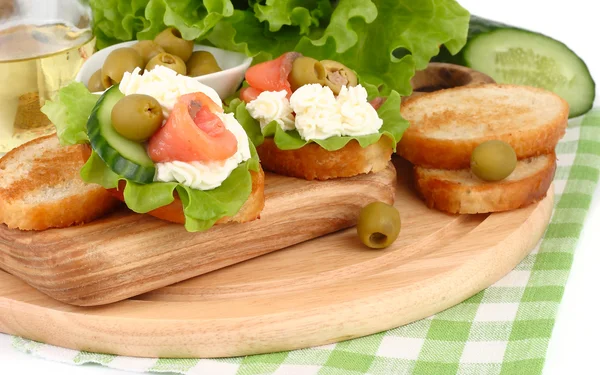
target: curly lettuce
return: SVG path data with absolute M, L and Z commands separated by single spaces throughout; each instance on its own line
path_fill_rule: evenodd
M 135 39 L 137 33 L 146 27 L 147 21 L 145 13 L 149 0 L 90 0 L 89 3 L 92 11 L 93 21 L 93 32 L 96 37 L 97 48 L 101 49 L 110 45 L 124 41 Z
M 136 39 L 150 39 L 169 25 L 180 29 L 184 38 L 225 49 L 241 52 L 254 58 L 254 64 L 275 58 L 286 52 L 296 51 L 318 59 L 334 59 L 357 71 L 367 82 L 381 90 L 381 95 L 388 95 L 393 89 L 404 96 L 412 92 L 410 81 L 416 70 L 424 69 L 432 57 L 436 56 L 442 44 L 454 55 L 466 44 L 470 14 L 454 0 L 257 0 L 242 1 L 232 0 L 91 0 L 97 46 L 102 48 L 114 43 Z
M 268 124 L 262 129 L 258 121 L 251 117 L 247 109 L 245 103 L 238 99 L 234 99 L 225 110 L 232 112 L 244 128 L 251 141 L 257 146 L 263 143 L 265 138 L 272 137 L 274 142 L 279 149 L 284 150 L 291 150 L 298 149 L 309 143 L 314 142 L 329 151 L 335 151 L 340 149 L 347 145 L 351 140 L 356 140 L 363 148 L 378 142 L 382 136 L 388 137 L 392 142 L 395 151 L 396 146 L 405 130 L 409 127 L 409 123 L 400 116 L 400 96 L 397 92 L 393 91 L 382 106 L 377 111 L 379 117 L 383 120 L 383 124 L 378 133 L 360 136 L 334 136 L 326 139 L 306 141 L 300 135 L 297 130 L 285 131 L 274 121 Z
M 136 39 L 152 39 L 165 28 L 171 26 L 177 28 L 185 39 L 192 40 L 205 38 L 222 18 L 231 16 L 235 8 L 230 0 L 205 0 L 201 1 L 191 0 L 90 0 L 93 18 L 93 31 L 97 39 L 97 48 L 101 49 L 116 43 Z
M 53 101 L 46 101 L 41 110 L 50 120 L 55 125 L 61 145 L 71 145 L 85 143 L 89 143 L 86 126 L 87 120 L 100 96 L 91 94 L 87 88 L 81 83 L 72 83 L 59 91 L 57 99 Z
M 259 161 L 254 145 L 250 143 L 251 158 L 239 165 L 219 187 L 211 190 L 196 190 L 175 182 L 155 182 L 148 184 L 139 184 L 128 180 L 112 171 L 94 151 L 79 173 L 83 181 L 100 185 L 107 189 L 119 188 L 119 181 L 125 181 L 124 198 L 126 204 L 133 212 L 145 213 L 174 202 L 176 192 L 182 202 L 185 219 L 185 228 L 189 231 L 203 231 L 209 229 L 221 218 L 235 215 L 249 198 L 252 190 L 252 180 L 251 171 L 259 171 Z M 52 101 L 47 101 L 42 110 L 57 128 L 57 135 L 62 145 L 89 143 L 87 132 L 87 120 L 100 96 L 92 94 L 82 83 L 72 83 L 59 91 L 57 98 Z
M 256 18 L 261 22 L 267 23 L 269 32 L 278 32 L 285 26 L 294 26 L 298 27 L 300 35 L 309 35 L 312 27 L 317 27 L 328 20 L 334 8 L 329 0 L 291 0 L 287 1 L 271 0 L 267 0 L 265 5 L 258 1 L 250 1 Z

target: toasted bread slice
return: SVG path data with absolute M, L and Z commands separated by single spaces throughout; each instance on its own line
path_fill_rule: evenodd
M 410 126 L 405 132 L 398 146 L 398 154 L 416 165 L 430 168 L 449 169 L 461 169 L 469 167 L 471 153 L 476 146 L 485 141 L 495 139 L 507 142 L 515 149 L 518 160 L 553 152 L 560 138 L 564 135 L 568 119 L 569 107 L 566 101 L 549 91 L 526 86 L 491 84 L 485 84 L 442 90 L 412 98 L 402 103 L 401 114 L 410 122 Z
M 104 188 L 98 185 L 85 183 L 79 176 L 79 171 L 89 156 L 90 150 L 86 145 L 78 145 L 62 147 L 54 134 L 29 142 L 13 150 L 0 159 L 0 222 L 11 228 L 18 228 L 22 230 L 42 230 L 50 228 L 62 228 L 91 221 L 105 214 L 120 203 Z
M 265 184 L 263 171 L 260 167 L 258 172 L 251 171 L 252 181 L 252 190 L 248 199 L 240 209 L 237 214 L 231 217 L 224 217 L 217 221 L 216 224 L 237 223 L 242 223 L 252 221 L 259 218 L 265 204 L 264 186 Z M 161 207 L 148 213 L 148 214 L 160 219 L 184 225 L 185 221 L 181 199 L 177 198 L 169 205 Z M 122 191 L 125 185 L 120 185 L 121 189 L 118 191 L 115 189 L 111 189 L 111 193 L 119 200 L 124 200 Z
M 350 141 L 347 145 L 337 151 L 328 151 L 315 143 L 310 143 L 299 149 L 293 150 L 280 150 L 275 144 L 272 138 L 266 138 L 263 143 L 257 149 L 263 168 L 268 171 L 283 175 L 311 180 L 325 180 L 343 177 L 350 177 L 371 172 L 375 173 L 387 168 L 393 149 L 393 143 L 387 136 L 382 136 L 378 142 L 363 148 L 354 140 Z
M 552 153 L 518 161 L 516 168 L 510 176 L 500 182 L 485 182 L 479 179 L 471 173 L 470 169 L 458 170 L 429 169 L 414 165 L 415 184 L 419 193 L 429 207 L 454 214 L 470 214 L 495 212 L 511 210 L 526 206 L 544 198 L 552 182 L 556 168 L 556 155 Z

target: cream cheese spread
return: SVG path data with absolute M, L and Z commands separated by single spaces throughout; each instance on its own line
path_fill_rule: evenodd
M 119 89 L 124 95 L 139 94 L 144 94 L 154 97 L 160 104 L 163 110 L 163 114 L 166 119 L 173 108 L 179 96 L 196 92 L 202 92 L 215 102 L 218 105 L 222 107 L 222 102 L 217 92 L 210 87 L 201 83 L 193 78 L 178 74 L 172 69 L 160 65 L 149 71 L 142 71 L 139 67 L 130 73 L 126 71 L 119 85 Z
M 248 104 L 246 108 L 252 117 L 260 122 L 261 129 L 273 121 L 276 121 L 282 129 L 286 131 L 295 129 L 294 118 L 290 104 L 286 96 L 287 92 L 284 90 L 278 92 L 270 91 L 264 91 L 254 100 Z

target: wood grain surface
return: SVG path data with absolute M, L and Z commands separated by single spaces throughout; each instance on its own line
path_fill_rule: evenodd
M 403 228 L 399 238 L 391 247 L 383 250 L 368 250 L 359 243 L 354 229 L 343 230 L 120 302 L 98 307 L 79 307 L 61 303 L 37 291 L 15 277 L 0 271 L 0 331 L 69 348 L 134 356 L 193 357 L 222 357 L 281 351 L 331 343 L 378 332 L 418 320 L 457 304 L 497 281 L 515 267 L 538 242 L 550 219 L 553 202 L 552 188 L 544 200 L 520 210 L 489 215 L 452 216 L 426 208 L 410 188 L 407 169 L 398 164 L 399 181 L 395 204 L 401 213 Z M 313 220 L 315 227 L 327 212 L 315 205 L 312 213 L 301 220 L 288 215 L 281 223 L 286 229 L 286 236 L 294 236 Z M 276 240 L 264 235 L 262 241 L 282 241 L 281 234 Z M 60 265 L 61 258 L 41 262 Z M 266 211 L 264 220 L 270 220 L 273 211 Z M 354 187 L 367 190 L 371 182 Z M 39 259 L 50 256 L 49 252 L 38 254 Z M 133 224 L 121 217 L 124 226 Z M 47 278 L 51 277 L 50 271 L 44 271 Z M 186 261 L 175 257 L 176 262 Z
M 174 224 L 124 209 L 86 225 L 38 232 L 18 231 L 0 225 L 0 268 L 16 276 L 40 291 L 60 301 L 74 305 L 91 306 L 115 302 L 274 251 L 354 225 L 360 209 L 375 200 L 393 203 L 396 183 L 396 171 L 390 161 L 388 168 L 379 173 L 322 182 L 308 181 L 271 174 L 266 175 L 265 206 L 260 219 L 248 223 L 218 225 L 205 232 L 193 233 L 187 232 L 182 225 Z

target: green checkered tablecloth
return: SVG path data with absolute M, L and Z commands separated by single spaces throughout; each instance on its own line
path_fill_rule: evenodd
M 141 372 L 168 372 L 186 374 L 250 375 L 259 374 L 298 375 L 421 374 L 432 375 L 459 374 L 463 375 L 520 374 L 534 375 L 542 373 L 545 356 L 557 312 L 569 274 L 577 242 L 599 178 L 600 162 L 600 110 L 571 121 L 566 135 L 557 147 L 558 167 L 555 180 L 556 204 L 552 220 L 540 244 L 512 272 L 492 286 L 460 304 L 436 315 L 408 325 L 366 337 L 324 346 L 287 352 L 226 359 L 174 359 L 132 358 L 67 350 L 20 338 L 0 334 L 0 348 L 5 347 L 30 353 L 34 356 L 73 364 L 96 363 L 113 368 Z

